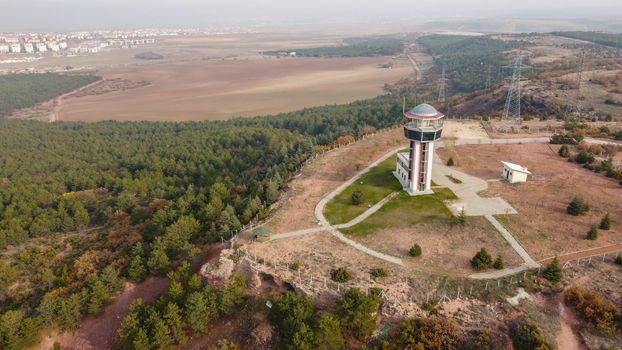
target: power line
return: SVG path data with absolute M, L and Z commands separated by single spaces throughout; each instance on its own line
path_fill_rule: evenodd
M 581 104 L 581 100 L 582 96 L 581 93 L 583 72 L 585 67 L 585 61 L 586 53 L 584 49 L 582 52 L 580 64 L 580 68 L 577 79 L 577 91 L 575 104 L 577 112 L 580 117 L 582 108 Z

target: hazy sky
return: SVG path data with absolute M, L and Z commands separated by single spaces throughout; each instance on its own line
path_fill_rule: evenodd
M 0 0 L 0 31 L 50 30 L 117 29 L 156 27 L 206 27 L 225 24 L 266 22 L 281 24 L 294 22 L 309 23 L 359 22 L 384 20 L 421 22 L 430 19 L 465 17 L 577 18 L 596 17 L 622 18 L 622 0 L 513 0 L 366 0 L 152 0 Z

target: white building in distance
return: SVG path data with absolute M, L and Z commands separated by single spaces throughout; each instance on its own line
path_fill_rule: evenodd
M 527 181 L 528 175 L 532 174 L 527 168 L 513 163 L 502 161 L 503 167 L 503 173 L 502 175 L 504 179 L 511 183 L 518 183 Z
M 38 53 L 39 52 L 47 52 L 47 47 L 45 43 L 37 43 L 36 45 Z
M 24 51 L 27 53 L 34 53 L 34 47 L 32 43 L 25 43 L 24 46 Z
M 13 53 L 20 53 L 21 51 L 21 45 L 18 43 L 14 43 L 10 45 L 10 51 Z
M 8 44 L 0 43 L 0 53 L 9 53 L 10 51 L 10 46 Z

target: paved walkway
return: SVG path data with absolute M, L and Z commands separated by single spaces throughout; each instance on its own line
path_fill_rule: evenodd
M 381 208 L 387 203 L 396 197 L 401 193 L 399 192 L 393 192 L 374 205 L 372 206 L 363 213 L 354 219 L 344 224 L 334 225 L 335 228 L 340 229 L 345 228 L 349 228 L 365 220 L 370 216 L 376 212 Z
M 396 153 L 405 147 L 401 146 L 393 150 L 392 150 L 371 164 L 324 197 L 319 201 L 315 208 L 315 215 L 321 225 L 325 227 L 328 231 L 340 240 L 358 250 L 375 257 L 395 264 L 402 265 L 402 259 L 386 254 L 378 252 L 363 245 L 353 240 L 346 237 L 333 226 L 327 220 L 323 213 L 325 205 L 340 193 L 366 173 L 372 168 L 376 166 Z M 361 214 L 364 215 L 368 212 Z
M 467 216 L 485 216 L 502 235 L 525 262 L 524 264 L 502 270 L 473 274 L 468 277 L 475 279 L 493 279 L 512 275 L 539 266 L 513 237 L 493 216 L 499 214 L 516 214 L 516 210 L 501 198 L 481 198 L 478 193 L 487 189 L 488 182 L 446 166 L 436 155 L 433 171 L 433 180 L 439 185 L 450 188 L 460 199 L 453 203 L 453 211 L 458 212 L 464 209 Z M 315 207 L 315 214 L 320 226 L 291 232 L 271 235 L 270 240 L 280 239 L 300 236 L 312 233 L 327 231 L 345 243 L 371 256 L 396 264 L 402 265 L 402 259 L 390 255 L 378 252 L 344 236 L 338 229 L 351 227 L 363 221 L 377 211 L 384 205 L 400 193 L 398 192 L 392 193 L 357 217 L 348 223 L 332 226 L 323 214 L 324 208 L 331 200 L 371 169 L 401 150 L 405 146 L 400 146 L 369 165 L 321 199 Z M 550 137 L 524 138 L 500 139 L 480 138 L 455 140 L 454 145 L 483 144 L 549 143 Z M 462 184 L 456 184 L 446 176 L 450 175 L 462 181 Z M 437 147 L 444 147 L 443 142 L 438 142 Z

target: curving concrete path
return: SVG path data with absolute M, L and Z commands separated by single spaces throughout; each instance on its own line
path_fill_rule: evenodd
M 478 193 L 488 188 L 488 182 L 446 166 L 439 157 L 435 156 L 435 165 L 433 169 L 433 179 L 438 185 L 450 188 L 460 199 L 453 203 L 453 210 L 459 211 L 464 209 L 467 216 L 485 216 L 525 262 L 520 265 L 496 271 L 478 273 L 468 276 L 474 279 L 494 279 L 513 275 L 531 268 L 540 266 L 514 238 L 508 230 L 495 219 L 493 215 L 502 214 L 514 214 L 518 213 L 506 201 L 499 197 L 491 198 L 480 197 Z M 338 225 L 331 225 L 323 214 L 325 206 L 334 198 L 368 171 L 404 148 L 403 146 L 392 150 L 362 170 L 321 199 L 315 207 L 315 215 L 320 226 L 291 232 L 271 235 L 269 240 L 274 240 L 300 236 L 312 233 L 327 231 L 345 243 L 369 255 L 395 264 L 402 265 L 402 259 L 373 250 L 343 235 L 338 229 L 351 227 L 363 221 L 377 211 L 388 202 L 397 196 L 399 192 L 392 193 L 354 219 L 347 223 Z M 546 137 L 532 138 L 492 139 L 488 138 L 461 139 L 454 141 L 454 145 L 485 144 L 549 143 L 550 138 Z M 462 184 L 456 184 L 446 176 L 450 175 L 461 180 Z M 438 142 L 437 148 L 444 147 L 444 142 Z

